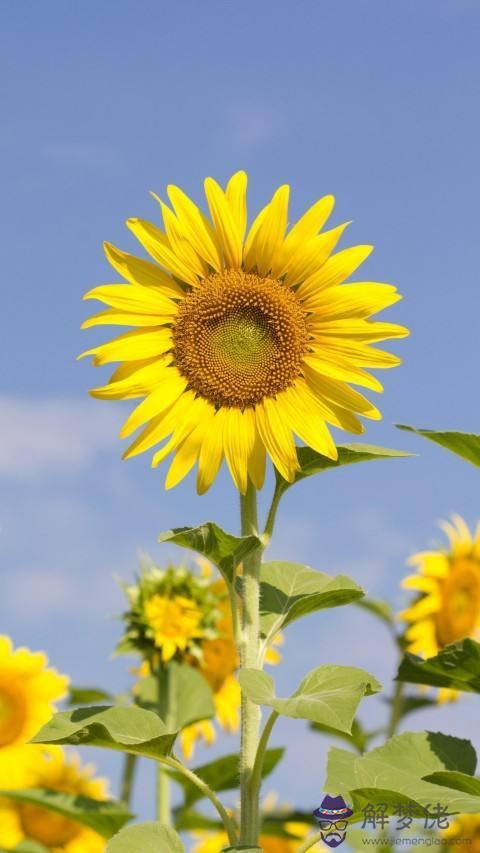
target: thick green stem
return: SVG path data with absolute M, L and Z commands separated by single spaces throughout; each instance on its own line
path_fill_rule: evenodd
M 313 847 L 319 842 L 321 841 L 321 836 L 320 831 L 314 835 L 309 836 L 302 845 L 298 848 L 297 853 L 305 853 Z
M 169 776 L 166 772 L 162 764 L 158 763 L 157 768 L 157 804 L 156 815 L 159 822 L 168 826 L 172 826 L 171 799 L 171 785 Z M 161 663 L 157 673 L 158 685 L 158 714 L 169 729 L 170 703 L 169 674 L 168 667 Z
M 387 728 L 387 738 L 393 737 L 396 734 L 399 722 L 400 722 L 403 715 L 404 695 L 404 688 L 405 686 L 403 682 L 398 681 L 395 685 L 395 690 L 392 698 L 390 716 Z
M 253 782 L 253 773 L 259 740 L 259 733 L 261 717 L 260 708 L 252 702 L 242 692 L 241 721 L 240 787 L 241 801 L 241 817 L 240 844 L 256 846 L 259 832 L 259 798 Z M 242 609 L 243 627 L 240 648 L 241 668 L 257 668 L 259 663 L 260 623 L 259 613 L 260 607 L 260 571 L 262 551 L 260 546 L 256 551 L 250 554 L 243 562 L 242 589 Z M 243 535 L 258 534 L 258 526 L 256 491 L 250 481 L 245 496 L 241 496 L 241 526 Z
M 278 509 L 282 495 L 284 490 L 277 483 L 274 492 L 267 518 L 264 532 L 264 536 L 270 539 L 272 535 Z
M 133 754 L 128 754 L 124 756 L 124 761 L 120 793 L 120 799 L 128 806 L 130 806 L 132 798 L 134 778 L 139 757 Z

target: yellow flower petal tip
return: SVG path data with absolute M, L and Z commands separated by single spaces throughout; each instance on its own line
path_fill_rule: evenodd
M 381 414 L 353 385 L 380 392 L 384 387 L 370 371 L 400 365 L 401 359 L 371 346 L 379 341 L 407 336 L 406 328 L 371 319 L 401 298 L 394 286 L 372 282 L 348 283 L 351 276 L 373 251 L 372 244 L 334 251 L 346 225 L 323 231 L 334 205 L 334 195 L 325 195 L 288 228 L 289 184 L 281 185 L 247 229 L 247 173 L 240 169 L 223 188 L 213 177 L 206 177 L 204 185 L 209 216 L 172 183 L 167 188 L 170 208 L 153 192 L 164 221 L 163 229 L 140 218 L 129 218 L 126 223 L 151 258 L 145 261 L 104 243 L 105 256 L 126 283 L 91 288 L 83 298 L 101 300 L 108 308 L 83 322 L 82 328 L 106 324 L 129 326 L 134 331 L 81 355 L 92 355 L 96 366 L 116 359 L 120 365 L 107 384 L 92 390 L 90 395 L 102 399 L 141 399 L 120 432 L 122 439 L 141 429 L 125 459 L 166 442 L 153 459 L 154 468 L 171 453 L 175 460 L 167 476 L 167 488 L 172 488 L 197 464 L 197 492 L 206 493 L 225 461 L 236 487 L 244 493 L 249 477 L 259 489 L 264 482 L 266 456 L 289 483 L 299 469 L 295 439 L 333 460 L 338 454 L 329 430 L 334 427 L 357 435 L 365 431 L 361 418 L 380 419 Z

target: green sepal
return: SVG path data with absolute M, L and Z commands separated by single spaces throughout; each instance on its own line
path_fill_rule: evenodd
M 420 429 L 409 425 L 397 424 L 397 428 L 403 430 L 411 432 L 423 437 L 439 445 L 474 465 L 480 468 L 480 435 L 456 431 L 442 431 L 427 429 Z
M 276 696 L 273 678 L 263 671 L 249 668 L 240 670 L 238 677 L 242 688 L 248 698 L 256 704 L 269 707 L 284 716 L 302 719 L 326 725 L 337 731 L 350 733 L 355 714 L 362 697 L 381 691 L 381 685 L 370 673 L 358 668 L 344 666 L 324 665 L 309 672 L 292 696 L 284 699 Z
M 157 714 L 135 706 L 127 707 L 103 707 L 84 708 L 58 713 L 47 723 L 31 741 L 33 743 L 100 747 L 139 755 L 155 759 L 169 755 L 178 732 L 169 732 Z
M 122 830 L 109 841 L 105 853 L 185 853 L 185 848 L 179 836 L 173 828 L 152 821 L 127 827 Z
M 82 795 L 38 788 L 29 789 L 1 790 L 0 796 L 22 803 L 31 805 L 57 813 L 63 817 L 90 828 L 106 839 L 110 838 L 122 828 L 133 817 L 124 804 L 111 801 L 100 801 Z
M 224 577 L 228 584 L 232 584 L 234 580 L 236 567 L 241 563 L 243 559 L 262 545 L 261 540 L 255 536 L 238 537 L 228 533 L 213 522 L 207 522 L 195 528 L 183 527 L 170 530 L 160 534 L 159 543 L 168 542 L 197 552 L 209 560 L 217 567 Z

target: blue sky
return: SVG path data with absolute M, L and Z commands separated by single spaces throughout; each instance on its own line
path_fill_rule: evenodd
M 346 571 L 375 595 L 402 602 L 398 587 L 407 555 L 436 539 L 435 522 L 456 510 L 471 523 L 477 521 L 479 480 L 475 469 L 392 428 L 395 422 L 478 431 L 478 287 L 479 111 L 478 4 L 464 0 L 408 0 L 395 4 L 371 0 L 299 0 L 295 4 L 261 0 L 160 3 L 151 1 L 69 4 L 53 0 L 46 4 L 1 4 L 1 43 L 2 299 L 0 442 L 0 559 L 3 576 L 0 626 L 18 642 L 47 650 L 53 663 L 79 683 L 107 683 L 118 690 L 128 683 L 124 662 L 109 659 L 118 634 L 121 600 L 111 576 L 132 577 L 140 547 L 161 563 L 174 553 L 155 544 L 159 530 L 212 517 L 233 531 L 237 523 L 235 496 L 226 476 L 202 500 L 195 496 L 191 478 L 168 495 L 162 489 L 162 472 L 151 472 L 146 456 L 123 464 L 116 434 L 127 407 L 90 400 L 86 392 L 100 374 L 74 357 L 98 337 L 78 330 L 87 309 L 80 297 L 87 288 L 112 279 L 100 246 L 104 238 L 132 251 L 134 242 L 122 223 L 129 216 L 157 217 L 157 209 L 147 193 L 177 182 L 200 201 L 202 177 L 210 174 L 223 181 L 239 167 L 250 173 L 250 210 L 258 209 L 280 182 L 292 184 L 292 219 L 319 196 L 331 191 L 338 197 L 334 220 L 354 219 L 346 242 L 374 242 L 376 250 L 364 269 L 369 278 L 396 283 L 406 297 L 388 316 L 411 327 L 412 338 L 397 344 L 405 365 L 385 376 L 384 421 L 368 426 L 366 441 L 417 450 L 421 455 L 413 460 L 355 467 L 314 479 L 291 491 L 282 506 L 272 556 L 301 560 L 328 572 Z M 362 613 L 345 609 L 292 627 L 285 648 L 285 667 L 277 676 L 280 691 L 290 691 L 308 669 L 323 662 L 356 663 L 387 680 L 395 659 L 378 626 Z M 315 806 L 321 790 L 326 744 L 298 722 L 280 725 L 277 742 L 287 736 L 293 747 L 267 787 L 300 806 Z M 474 738 L 472 700 L 410 718 L 410 728 L 434 727 Z M 149 813 L 146 768 L 137 805 L 143 816 Z M 363 712 L 373 720 L 381 716 L 382 705 L 370 699 Z M 99 755 L 98 766 L 113 772 L 117 760 Z M 233 750 L 234 741 L 223 739 L 215 751 Z

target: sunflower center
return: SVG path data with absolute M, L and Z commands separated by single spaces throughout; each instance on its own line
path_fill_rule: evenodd
M 437 617 L 437 632 L 439 641 L 442 646 L 462 639 L 473 634 L 480 616 L 480 566 L 471 559 L 461 559 L 454 564 L 449 575 L 445 580 L 442 590 L 442 608 Z
M 23 698 L 18 692 L 7 685 L 0 685 L 0 747 L 14 743 L 19 737 L 23 730 L 25 722 L 26 711 Z
M 63 849 L 65 845 L 77 837 L 81 831 L 80 825 L 62 816 L 33 805 L 22 804 L 19 810 L 21 825 L 27 839 L 35 840 L 51 849 Z
M 182 301 L 173 333 L 175 362 L 179 370 L 188 381 L 191 388 L 217 407 L 251 407 L 266 397 L 272 397 L 289 387 L 300 373 L 302 357 L 306 353 L 308 337 L 305 314 L 293 292 L 277 281 L 236 270 L 228 270 L 212 275 Z

